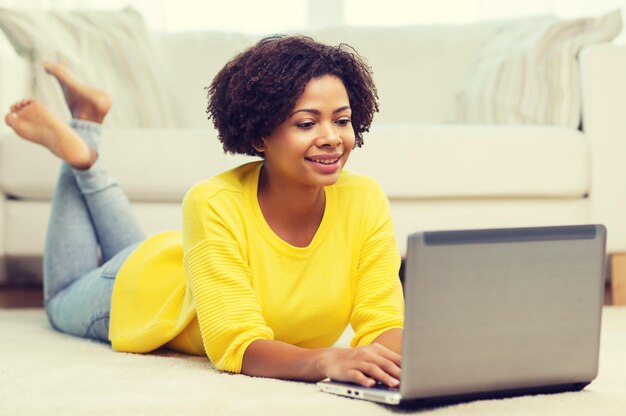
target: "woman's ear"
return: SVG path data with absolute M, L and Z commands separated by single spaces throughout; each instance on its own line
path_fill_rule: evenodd
M 257 152 L 262 153 L 264 152 L 266 148 L 265 145 L 264 138 L 260 138 L 262 139 L 256 141 L 253 143 L 252 144 L 253 147 Z

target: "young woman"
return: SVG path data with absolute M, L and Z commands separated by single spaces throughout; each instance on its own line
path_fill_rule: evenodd
M 5 121 L 22 137 L 44 146 L 64 161 L 54 196 L 44 256 L 44 286 L 46 311 L 53 327 L 69 334 L 110 342 L 116 351 L 149 352 L 162 347 L 193 354 L 206 354 L 218 369 L 258 376 L 314 381 L 328 377 L 370 386 L 379 381 L 394 387 L 399 384 L 403 318 L 402 289 L 397 275 L 400 261 L 386 197 L 375 180 L 342 171 L 353 148 L 361 145 L 379 105 L 369 68 L 353 49 L 344 45 L 329 47 L 302 36 L 265 38 L 230 61 L 215 78 L 209 90 L 208 112 L 226 152 L 261 156 L 263 160 L 246 164 L 195 185 L 183 200 L 183 232 L 168 232 L 145 238 L 120 187 L 109 176 L 97 154 L 101 125 L 112 103 L 107 93 L 81 83 L 63 66 L 49 63 L 45 69 L 60 82 L 73 118 L 69 127 L 57 119 L 39 102 L 28 99 L 13 105 Z M 356 330 L 350 348 L 331 348 L 349 323 Z

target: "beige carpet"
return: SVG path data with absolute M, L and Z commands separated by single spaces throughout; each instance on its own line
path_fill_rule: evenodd
M 165 415 L 325 415 L 382 415 L 398 413 L 397 409 L 371 403 L 320 393 L 314 384 L 291 382 L 218 373 L 204 358 L 184 356 L 165 352 L 148 355 L 113 353 L 109 346 L 60 334 L 50 328 L 41 309 L 0 310 L 0 415 Z M 604 312 L 600 370 L 598 378 L 582 392 L 472 402 L 453 406 L 410 412 L 431 415 L 626 415 L 626 308 L 606 308 Z

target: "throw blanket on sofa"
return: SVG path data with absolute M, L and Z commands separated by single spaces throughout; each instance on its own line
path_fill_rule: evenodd
M 44 61 L 63 62 L 83 81 L 105 90 L 112 95 L 114 104 L 107 118 L 107 127 L 181 127 L 179 109 L 175 106 L 171 87 L 164 73 L 164 68 L 140 15 L 131 8 L 120 11 L 24 11 L 0 9 L 0 25 L 18 54 L 28 58 L 31 65 L 34 97 L 43 102 L 64 120 L 69 118 L 62 92 L 56 80 L 43 70 Z

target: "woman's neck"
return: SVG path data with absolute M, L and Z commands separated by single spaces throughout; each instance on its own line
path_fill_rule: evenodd
M 326 202 L 324 187 L 313 188 L 290 186 L 285 184 L 271 183 L 263 168 L 260 174 L 257 196 L 260 208 L 267 223 L 270 227 L 281 239 L 297 247 L 305 247 L 309 245 L 319 227 L 324 214 Z

